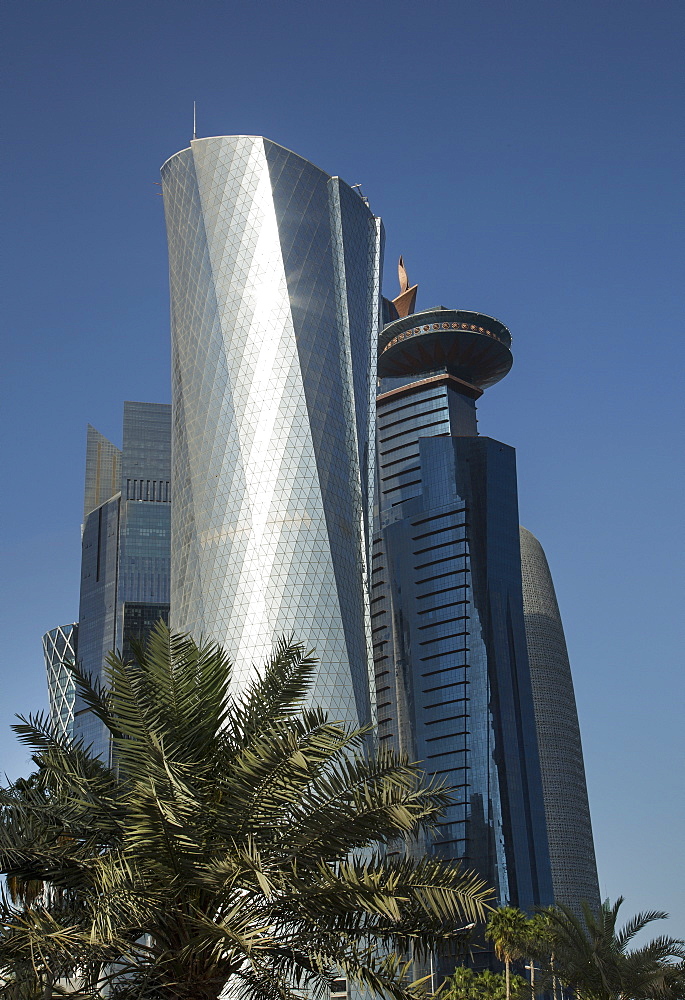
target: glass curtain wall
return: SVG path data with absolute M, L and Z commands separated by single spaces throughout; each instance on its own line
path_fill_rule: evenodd
M 239 687 L 251 679 L 254 664 L 266 659 L 277 637 L 286 632 L 313 649 L 321 662 L 311 700 L 353 724 L 370 719 L 368 606 L 365 585 L 372 458 L 372 416 L 382 240 L 381 226 L 357 191 L 290 151 L 261 137 L 231 136 L 196 140 L 162 166 L 170 265 L 174 426 L 172 625 L 208 636 L 226 645 L 235 664 L 234 683 Z
M 167 404 L 125 402 L 124 407 L 123 448 L 119 450 L 89 426 L 86 470 L 85 505 L 99 501 L 95 508 L 86 510 L 83 526 L 78 659 L 81 669 L 98 682 L 105 683 L 105 659 L 112 649 L 131 656 L 130 638 L 143 639 L 158 618 L 169 619 L 170 537 L 171 407 Z M 106 760 L 109 756 L 109 739 L 101 724 L 76 694 L 74 709 L 74 732 Z M 102 494 L 112 487 L 111 469 L 118 473 L 115 493 L 103 501 Z M 104 475 L 104 456 L 111 456 Z

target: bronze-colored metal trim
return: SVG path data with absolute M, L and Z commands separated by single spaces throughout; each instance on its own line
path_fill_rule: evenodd
M 436 332 L 442 330 L 460 330 L 483 334 L 507 346 L 506 342 L 500 338 L 497 334 L 484 327 L 471 324 L 452 322 L 443 322 L 441 323 L 433 323 L 404 330 L 398 334 L 384 345 L 381 349 L 381 354 L 392 347 L 397 343 L 415 336 L 419 336 L 425 333 Z
M 390 398 L 417 392 L 431 384 L 439 384 L 454 383 L 454 388 L 462 394 L 474 399 L 480 398 L 483 394 L 483 390 L 448 373 L 438 375 L 416 381 L 381 394 L 376 397 L 376 403 Z

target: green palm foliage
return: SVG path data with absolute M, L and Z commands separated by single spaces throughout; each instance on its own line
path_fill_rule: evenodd
M 438 994 L 440 1000 L 506 1000 L 507 992 L 506 978 L 504 974 L 486 970 L 478 972 L 466 967 L 457 967 L 454 973 L 446 979 Z M 515 975 L 511 977 L 510 987 L 511 993 L 516 998 L 524 998 L 529 992 L 528 982 L 523 978 Z
M 525 937 L 525 955 L 529 959 L 530 987 L 529 991 L 532 1000 L 536 997 L 536 961 L 540 961 L 542 970 L 547 973 L 545 980 L 551 984 L 553 996 L 556 997 L 557 987 L 557 982 L 554 972 L 555 959 L 553 949 L 553 939 L 551 919 L 546 910 L 540 910 L 527 920 L 527 929 Z
M 636 915 L 621 929 L 617 928 L 618 912 L 624 900 L 621 896 L 612 906 L 607 900 L 596 914 L 584 903 L 582 919 L 565 906 L 557 906 L 545 911 L 549 919 L 556 974 L 563 985 L 572 990 L 580 1000 L 660 1000 L 682 1000 L 685 996 L 685 941 L 661 935 L 646 944 L 632 949 L 628 947 L 637 934 L 654 921 L 667 918 L 667 914 L 660 911 L 650 911 Z
M 0 792 L 0 869 L 13 880 L 46 882 L 49 891 L 20 906 L 5 897 L 0 915 L 0 970 L 28 963 L 49 991 L 63 976 L 81 975 L 83 998 L 106 980 L 116 1000 L 216 1000 L 229 982 L 232 996 L 268 1000 L 300 1000 L 304 988 L 314 997 L 326 997 L 332 977 L 342 975 L 375 992 L 405 1000 L 419 991 L 401 954 L 421 959 L 442 943 L 461 939 L 463 923 L 484 919 L 489 891 L 479 878 L 444 860 L 385 857 L 385 847 L 429 829 L 450 799 L 444 788 L 424 784 L 418 767 L 387 750 L 372 754 L 366 730 L 349 731 L 319 710 L 303 708 L 317 664 L 297 643 L 280 641 L 260 678 L 241 696 L 230 693 L 231 665 L 222 648 L 171 633 L 160 623 L 132 665 L 110 655 L 107 691 L 94 689 L 84 677 L 76 677 L 84 698 L 112 735 L 114 767 L 109 769 L 79 744 L 59 738 L 41 715 L 22 720 L 15 730 L 32 751 L 37 770 L 35 780 Z
M 510 1000 L 511 992 L 511 963 L 527 955 L 530 942 L 530 928 L 529 921 L 523 912 L 513 907 L 501 907 L 489 915 L 485 933 L 485 937 L 492 942 L 497 956 L 505 965 L 506 993 L 506 1000 Z

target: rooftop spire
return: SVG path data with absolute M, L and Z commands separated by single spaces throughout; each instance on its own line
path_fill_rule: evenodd
M 402 318 L 407 316 L 414 312 L 417 292 L 418 288 L 418 284 L 410 287 L 407 272 L 401 255 L 398 264 L 398 273 L 400 288 L 400 293 L 396 298 L 392 300 L 399 317 Z
M 199 137 L 197 135 L 196 124 L 196 103 L 197 102 L 193 101 L 193 128 L 192 139 L 195 140 Z

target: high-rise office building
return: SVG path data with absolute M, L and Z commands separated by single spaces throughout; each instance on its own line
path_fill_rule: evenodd
M 84 490 L 84 501 L 83 518 L 85 523 L 87 515 L 119 492 L 121 487 L 121 450 L 89 424 L 87 428 L 86 459 Z
M 476 400 L 511 368 L 511 337 L 505 325 L 482 314 L 440 307 L 412 314 L 400 295 L 401 312 L 387 302 L 387 323 L 380 334 L 378 359 L 377 502 L 372 568 L 371 611 L 380 740 L 399 746 L 457 792 L 428 849 L 442 856 L 462 859 L 495 887 L 499 903 L 529 910 L 552 902 L 553 895 L 533 699 L 524 623 L 514 449 L 477 433 Z
M 381 226 L 358 191 L 281 146 L 258 136 L 231 136 L 195 140 L 163 165 L 162 176 L 169 248 L 172 331 L 172 395 L 174 411 L 174 444 L 172 526 L 172 626 L 224 643 L 234 662 L 234 684 L 243 685 L 283 632 L 316 650 L 320 665 L 312 698 L 339 719 L 355 723 L 370 719 L 368 602 L 365 583 L 373 435 L 372 403 L 375 390 L 375 352 L 380 303 Z
M 537 734 L 553 704 L 531 680 L 521 572 L 515 456 L 511 447 L 477 434 L 476 400 L 512 367 L 510 331 L 486 315 L 441 307 L 414 314 L 416 292 L 401 266 L 402 293 L 379 311 L 383 229 L 359 193 L 295 154 L 261 137 L 235 136 L 196 140 L 162 166 L 170 264 L 174 444 L 172 524 L 172 626 L 221 641 L 234 659 L 236 685 L 244 684 L 279 634 L 291 633 L 316 651 L 322 662 L 312 700 L 345 721 L 366 721 L 376 694 L 380 742 L 393 742 L 457 790 L 457 798 L 427 850 L 466 861 L 495 887 L 499 902 L 529 909 L 552 902 L 554 885 L 547 831 L 545 786 Z M 367 670 L 371 654 L 376 667 L 370 695 Z M 546 670 L 533 649 L 533 670 Z M 367 569 L 368 542 L 373 535 L 373 559 Z
M 595 909 L 599 908 L 600 897 L 579 725 L 570 666 L 564 633 L 551 574 L 542 546 L 530 532 L 520 528 L 524 619 L 531 676 L 550 855 L 554 900 L 581 914 L 581 901 L 586 901 Z
M 57 627 L 44 634 L 42 642 L 46 670 L 51 724 L 61 735 L 71 738 L 73 734 L 75 691 L 75 682 L 68 665 L 76 663 L 78 646 L 78 623 L 73 623 L 63 626 Z
M 169 621 L 170 525 L 171 407 L 167 404 L 128 402 L 124 403 L 123 444 L 121 451 L 90 426 L 87 444 L 78 643 L 78 662 L 81 670 L 101 682 L 107 656 L 113 649 L 130 656 L 132 639 L 142 639 L 159 618 Z M 107 758 L 110 744 L 101 724 L 76 694 L 74 707 L 74 734 L 93 746 L 96 752 Z

